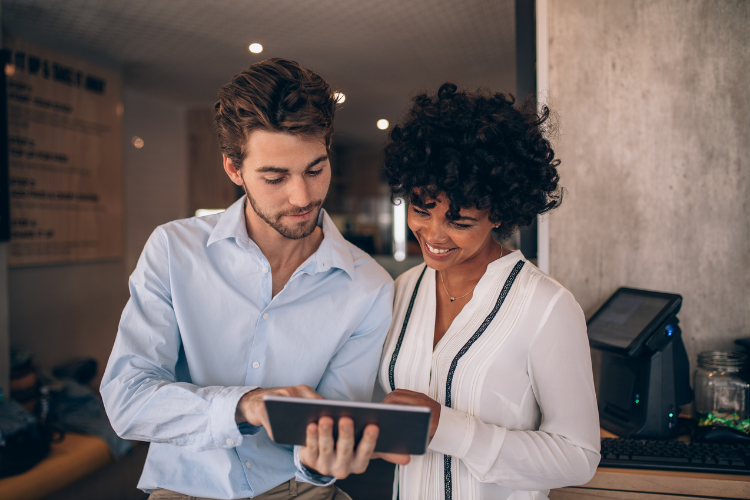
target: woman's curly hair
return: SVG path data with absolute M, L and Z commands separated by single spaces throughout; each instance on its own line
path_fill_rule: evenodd
M 489 221 L 501 224 L 495 231 L 500 239 L 507 238 L 520 227 L 530 225 L 536 217 L 557 207 L 562 200 L 562 188 L 558 186 L 559 176 L 557 170 L 559 163 L 545 134 L 550 112 L 546 105 L 538 115 L 530 103 L 520 110 L 514 107 L 515 97 L 486 91 L 469 92 L 459 91 L 453 83 L 444 83 L 435 94 L 417 94 L 403 122 L 391 130 L 385 150 L 385 169 L 393 201 L 397 197 L 407 197 L 419 207 L 445 193 L 451 204 L 446 216 L 449 220 L 458 220 L 460 208 L 489 209 Z

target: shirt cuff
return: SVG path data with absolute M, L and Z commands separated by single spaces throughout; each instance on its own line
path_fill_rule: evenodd
M 321 475 L 313 471 L 302 464 L 299 455 L 300 445 L 294 445 L 294 462 L 297 469 L 297 472 L 295 476 L 297 480 L 319 486 L 329 486 L 335 482 L 336 478 L 332 476 Z
M 429 451 L 440 453 L 462 459 L 467 452 L 472 440 L 475 429 L 475 422 L 469 415 L 463 412 L 442 405 L 439 418 L 438 426 L 434 435 L 428 446 Z
M 242 435 L 255 435 L 263 430 L 263 426 L 258 426 L 252 425 L 246 422 L 244 422 L 236 425 Z
M 214 443 L 217 447 L 226 449 L 241 446 L 243 438 L 236 421 L 236 411 L 239 400 L 247 393 L 255 389 L 255 387 L 247 386 L 242 387 L 224 387 L 217 392 L 212 399 L 209 414 L 211 434 Z

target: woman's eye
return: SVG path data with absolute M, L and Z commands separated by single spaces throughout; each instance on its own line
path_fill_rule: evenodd
M 413 211 L 418 215 L 424 217 L 430 215 L 426 212 L 413 207 Z
M 460 229 L 467 229 L 473 226 L 452 222 L 452 225 L 457 228 Z

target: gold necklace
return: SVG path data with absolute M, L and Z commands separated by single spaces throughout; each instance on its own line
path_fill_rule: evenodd
M 459 297 L 452 297 L 450 293 L 448 291 L 445 285 L 442 272 L 438 274 L 440 274 L 441 282 L 446 293 L 449 297 L 451 302 L 453 302 L 457 299 L 460 299 L 472 293 L 476 285 L 467 293 Z
M 442 285 L 451 302 L 454 302 L 455 300 L 463 298 L 467 296 L 473 292 L 476 287 L 478 283 L 467 293 L 461 296 L 457 297 L 453 297 L 448 291 L 446 287 L 444 281 L 443 274 L 442 272 L 438 272 L 440 276 Z M 501 255 L 497 258 L 502 258 L 503 256 L 504 248 L 501 247 Z

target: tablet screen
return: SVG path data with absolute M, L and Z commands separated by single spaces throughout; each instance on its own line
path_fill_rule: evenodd
M 659 314 L 669 303 L 668 299 L 625 292 L 620 292 L 614 299 L 602 309 L 588 326 L 589 338 L 598 342 L 620 348 L 627 348 Z

